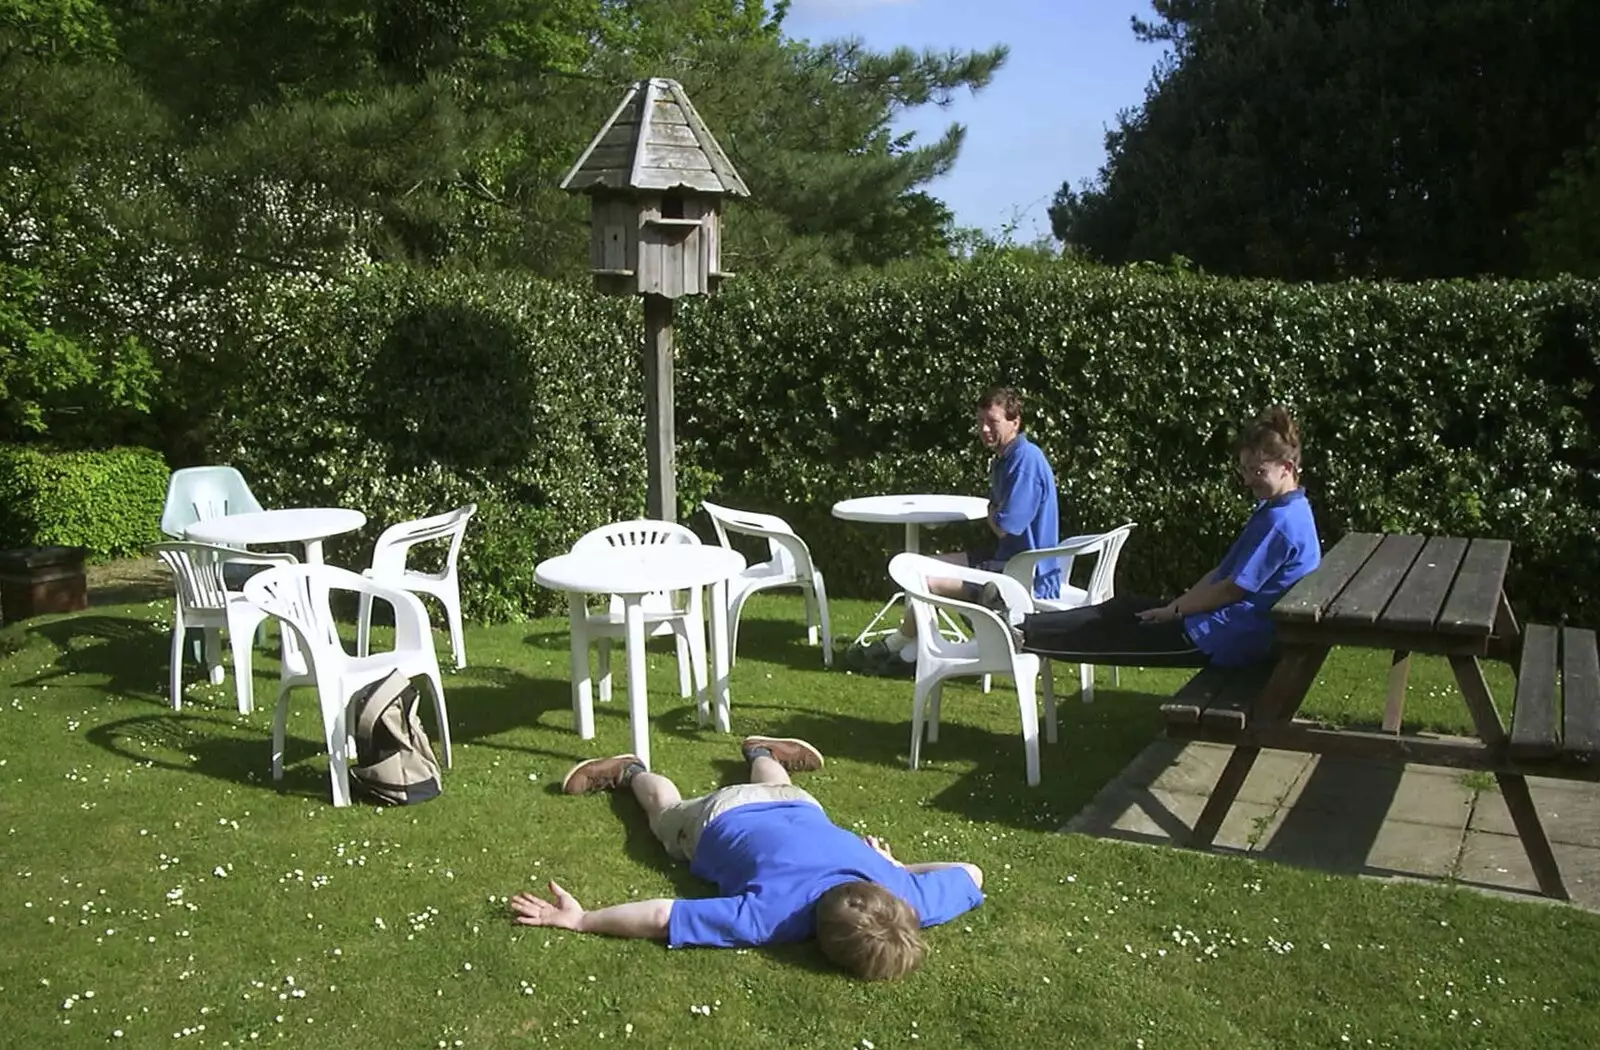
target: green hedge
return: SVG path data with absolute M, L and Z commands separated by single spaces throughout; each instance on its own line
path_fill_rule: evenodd
M 138 554 L 145 545 L 161 539 L 158 527 L 169 473 L 163 458 L 152 450 L 130 447 L 93 451 L 56 451 L 40 446 L 0 445 L 0 547 L 9 548 L 43 545 L 83 546 L 98 558 Z
M 1306 432 L 1306 480 L 1326 542 L 1354 527 L 1503 536 L 1515 541 L 1513 597 L 1525 614 L 1597 618 L 1590 583 L 1600 570 L 1596 386 L 1600 285 L 1585 282 L 1286 285 L 1146 272 L 994 261 L 812 286 L 740 279 L 715 299 L 680 303 L 677 409 L 680 503 L 691 508 L 702 495 L 786 516 L 812 544 L 834 594 L 880 595 L 899 530 L 833 521 L 827 509 L 841 497 L 899 491 L 984 492 L 986 459 L 973 434 L 972 397 L 988 383 L 1011 382 L 1028 395 L 1028 428 L 1056 466 L 1065 530 L 1092 530 L 1137 520 L 1119 578 L 1122 588 L 1170 593 L 1215 563 L 1248 511 L 1248 497 L 1232 474 L 1231 442 L 1239 426 L 1274 399 L 1293 405 Z M 505 276 L 419 277 L 380 271 L 352 287 L 279 295 L 239 355 L 243 369 L 220 412 L 218 460 L 238 463 L 268 505 L 337 503 L 366 511 L 369 533 L 333 547 L 331 557 L 364 565 L 371 536 L 384 524 L 476 499 L 482 509 L 468 536 L 463 573 L 469 615 L 496 620 L 561 606 L 531 583 L 531 566 L 594 525 L 642 512 L 644 479 L 639 304 Z M 933 532 L 929 545 L 954 548 L 983 538 L 979 528 Z
M 226 389 L 217 424 L 214 457 L 239 466 L 264 506 L 344 506 L 363 510 L 371 524 L 360 534 L 329 542 L 328 558 L 339 564 L 366 565 L 376 533 L 389 524 L 477 501 L 480 510 L 467 531 L 461 568 L 463 600 L 470 617 L 504 621 L 556 603 L 531 580 L 534 562 L 567 549 L 575 538 L 598 524 L 643 514 L 643 401 L 627 307 L 638 308 L 530 279 L 429 275 L 379 270 L 355 285 L 285 293 L 273 299 L 273 313 L 254 322 L 255 339 L 233 351 L 240 371 Z
M 836 523 L 826 510 L 838 498 L 891 491 L 984 491 L 986 459 L 973 435 L 972 397 L 991 382 L 1012 383 L 1028 396 L 1028 429 L 1057 471 L 1064 531 L 1095 531 L 1129 519 L 1140 524 L 1123 555 L 1120 587 L 1172 594 L 1216 563 L 1248 511 L 1248 497 L 1232 473 L 1231 443 L 1240 426 L 1273 400 L 1293 406 L 1305 432 L 1306 484 L 1326 543 L 1353 528 L 1502 536 L 1515 542 L 1512 597 L 1524 614 L 1600 620 L 1592 581 L 1600 577 L 1597 348 L 1600 344 L 1600 285 L 1591 282 L 1284 285 L 1117 269 L 1023 266 L 1001 260 L 939 272 L 843 281 L 826 286 L 740 284 L 691 310 L 680 325 L 679 423 L 730 503 L 784 513 L 821 554 L 832 591 L 882 593 L 884 560 L 900 541 L 896 529 Z M 982 533 L 933 536 L 932 545 L 954 548 Z

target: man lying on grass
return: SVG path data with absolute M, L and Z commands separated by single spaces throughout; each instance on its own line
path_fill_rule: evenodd
M 816 770 L 824 764 L 821 753 L 806 741 L 754 736 L 742 741 L 743 755 L 750 764 L 750 781 L 685 801 L 671 779 L 648 771 L 632 754 L 580 762 L 566 775 L 562 791 L 572 794 L 629 787 L 647 813 L 651 829 L 673 858 L 689 860 L 691 873 L 715 883 L 722 896 L 690 900 L 655 899 L 587 910 L 555 882 L 548 884 L 553 901 L 520 892 L 509 903 L 516 923 L 632 938 L 665 939 L 669 946 L 749 947 L 799 941 L 815 935 L 825 956 L 844 969 L 867 980 L 894 979 L 918 967 L 926 950 L 918 928 L 943 923 L 981 903 L 982 871 L 963 861 L 902 865 L 876 837 L 859 837 L 833 824 L 811 794 L 791 784 L 788 772 Z

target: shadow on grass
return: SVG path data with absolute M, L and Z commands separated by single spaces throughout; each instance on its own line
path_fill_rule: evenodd
M 740 619 L 737 648 L 748 657 L 802 671 L 824 669 L 821 645 L 809 645 L 805 624 L 799 619 L 773 618 L 752 618 L 747 615 Z M 523 638 L 524 644 L 566 655 L 570 647 L 570 636 L 566 628 L 530 633 Z M 626 667 L 622 639 L 614 638 L 613 674 L 625 679 Z M 674 644 L 669 637 L 646 639 L 651 651 L 672 652 Z M 834 658 L 839 656 L 839 646 L 836 642 Z
M 89 613 L 26 625 L 26 634 L 46 640 L 56 650 L 53 662 L 31 678 L 20 680 L 20 685 L 47 685 L 78 675 L 102 676 L 107 680 L 101 691 L 119 697 L 148 698 L 165 703 L 171 633 L 151 621 L 140 618 Z M 205 673 L 197 667 L 190 674 L 186 668 L 186 685 Z
M 752 617 L 747 614 L 741 618 L 738 629 L 738 649 L 749 656 L 800 671 L 820 670 L 824 668 L 822 646 L 809 644 L 806 626 L 801 619 Z M 840 656 L 839 647 L 836 643 L 834 655 L 835 661 Z
M 276 783 L 270 778 L 271 739 L 239 736 L 237 725 L 215 717 L 170 711 L 158 714 L 138 715 L 94 726 L 87 731 L 86 740 L 110 754 L 134 764 L 204 776 L 241 785 L 257 786 L 287 794 L 325 800 L 331 796 L 326 764 L 306 760 L 326 753 L 320 741 L 309 741 L 290 736 L 285 741 L 284 778 Z
M 748 700 L 735 668 L 734 735 L 717 771 L 722 784 L 743 781 L 746 769 L 735 757 L 736 736 L 754 732 L 808 738 L 831 758 L 868 766 L 876 777 L 904 779 L 906 792 L 931 791 L 924 804 L 959 816 L 1033 830 L 1060 826 L 1159 733 L 1158 696 L 1102 687 L 1094 705 L 1082 705 L 1072 693 L 1059 698 L 1060 742 L 1041 742 L 1042 783 L 1027 787 L 1013 691 L 1006 680 L 996 680 L 994 691 L 984 695 L 973 680 L 947 683 L 940 738 L 923 744 L 924 771 L 907 770 L 911 684 L 822 672 L 820 652 L 807 644 L 799 620 L 755 618 L 745 623 L 740 642 L 748 663 L 791 664 L 809 675 L 827 674 L 826 694 L 849 696 L 856 683 L 873 693 L 860 714 L 807 705 L 802 681 L 784 700 Z M 576 736 L 540 746 L 523 731 L 540 726 L 570 731 L 570 690 L 564 661 L 556 658 L 539 674 L 504 666 L 476 666 L 444 676 L 453 742 L 561 760 L 582 757 Z M 213 720 L 187 712 L 145 716 L 108 724 L 91 733 L 90 740 L 133 762 L 155 761 L 234 783 L 269 784 L 270 735 L 266 725 L 275 691 L 266 680 L 276 669 L 275 658 L 258 650 L 266 665 L 257 679 L 257 712 L 247 731 L 219 716 Z M 53 665 L 37 672 L 27 684 L 43 685 L 78 674 L 106 679 L 88 688 L 164 708 L 168 636 L 158 623 L 138 616 L 89 613 L 30 625 L 29 634 L 46 640 L 56 650 Z M 320 733 L 287 740 L 285 789 L 325 798 L 328 790 Z M 702 742 L 714 731 L 697 725 L 694 704 L 684 703 L 653 714 L 651 733 Z M 124 740 L 141 732 L 172 740 L 189 760 L 153 759 Z M 595 706 L 597 721 L 627 721 L 626 687 L 619 681 L 616 700 Z M 565 632 L 532 632 L 525 640 L 555 658 L 566 648 Z M 299 688 L 290 700 L 302 717 L 291 720 L 291 735 L 315 702 L 309 688 Z M 423 719 L 434 733 L 430 704 L 423 704 Z M 639 849 L 655 848 L 645 829 Z M 197 667 L 189 682 L 204 681 Z
M 569 686 L 565 679 L 537 677 L 504 667 L 474 667 L 445 678 L 444 685 L 453 741 L 518 751 L 536 750 L 491 739 L 538 723 L 549 713 L 571 711 Z
M 947 682 L 938 741 L 922 743 L 922 764 L 930 771 L 964 767 L 955 780 L 929 797 L 928 806 L 974 820 L 1034 830 L 1059 827 L 1160 734 L 1159 706 L 1166 697 L 1100 687 L 1093 704 L 1083 705 L 1074 695 L 1058 700 L 1059 741 L 1049 744 L 1040 733 L 1041 784 L 1027 786 L 1020 727 L 1005 733 L 972 724 L 964 718 L 972 708 L 1002 706 L 1014 720 L 1016 697 L 1005 680 L 996 681 L 993 692 L 983 695 L 976 682 Z M 753 704 L 733 707 L 739 731 L 804 738 L 816 746 L 829 758 L 880 767 L 883 777 L 903 777 L 912 791 L 924 771 L 908 769 L 911 683 L 906 683 L 905 721 L 888 723 L 872 718 L 789 705 Z M 656 721 L 655 731 L 687 739 L 702 739 L 705 731 L 695 724 L 692 709 L 682 709 Z M 744 764 L 730 758 L 716 762 L 722 784 L 744 780 Z

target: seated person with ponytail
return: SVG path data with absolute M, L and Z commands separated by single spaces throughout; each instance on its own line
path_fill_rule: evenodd
M 1270 609 L 1296 582 L 1316 568 L 1320 560 L 1320 543 L 1310 506 L 1300 485 L 1301 446 L 1298 431 L 1284 406 L 1272 406 L 1237 440 L 1238 470 L 1257 501 L 1248 521 L 1220 563 L 1180 596 L 1169 601 L 1137 596 L 1120 596 L 1103 603 L 1071 610 L 1028 615 L 1021 625 L 1024 649 L 1050 658 L 1089 664 L 1163 667 L 1242 666 L 1270 659 L 1275 639 Z

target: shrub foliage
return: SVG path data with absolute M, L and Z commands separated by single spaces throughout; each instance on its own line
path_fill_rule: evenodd
M 0 445 L 0 547 L 11 548 L 38 545 L 83 546 L 94 556 L 111 557 L 138 554 L 145 545 L 161 539 L 158 527 L 169 472 L 161 456 L 147 449 L 126 447 L 97 451 L 57 451 L 41 446 Z
M 738 281 L 716 299 L 679 303 L 677 409 L 680 503 L 689 511 L 702 496 L 785 515 L 811 543 L 836 594 L 886 592 L 885 560 L 901 541 L 897 529 L 837 522 L 828 509 L 842 497 L 901 491 L 984 492 L 986 458 L 973 433 L 972 399 L 987 384 L 1013 383 L 1027 396 L 1027 429 L 1054 462 L 1065 530 L 1090 531 L 1136 520 L 1118 583 L 1126 591 L 1174 592 L 1216 563 L 1250 507 L 1231 470 L 1235 432 L 1268 402 L 1289 403 L 1306 433 L 1306 482 L 1327 544 L 1351 528 L 1501 536 L 1515 541 L 1512 600 L 1526 613 L 1594 618 L 1586 581 L 1600 569 L 1596 378 L 1600 286 L 1582 281 L 1289 285 L 1147 271 L 1030 264 L 1002 259 L 815 285 Z M 268 503 L 356 506 L 381 525 L 477 500 L 463 564 L 465 597 L 473 615 L 497 620 L 561 604 L 531 583 L 531 567 L 597 524 L 642 513 L 644 476 L 639 304 L 504 275 L 419 278 L 380 271 L 350 287 L 276 297 L 228 390 L 214 456 L 240 465 Z M 953 548 L 984 540 L 979 526 L 930 532 L 927 546 Z M 333 548 L 333 557 L 364 564 L 367 534 Z

